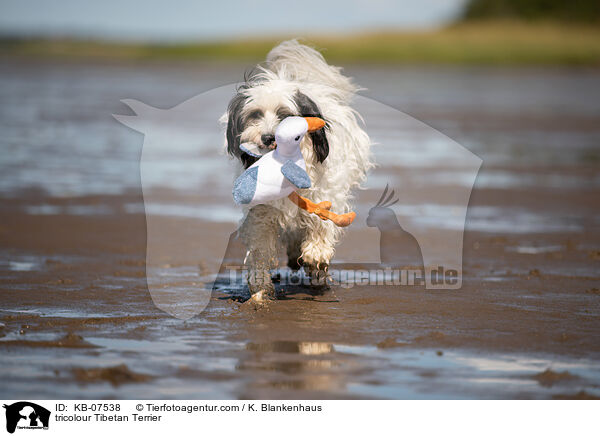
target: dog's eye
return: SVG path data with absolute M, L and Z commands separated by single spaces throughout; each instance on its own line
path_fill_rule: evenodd
M 296 141 L 300 139 L 300 136 L 297 136 L 295 139 Z
M 289 111 L 289 109 L 283 107 L 279 107 L 276 112 L 278 119 L 282 120 L 290 116 L 293 116 L 293 113 Z
M 249 121 L 256 120 L 262 117 L 263 116 L 263 112 L 259 109 L 258 109 L 249 113 L 246 118 Z

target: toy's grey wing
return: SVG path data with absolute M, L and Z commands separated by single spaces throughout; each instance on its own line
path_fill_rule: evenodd
M 259 146 L 254 143 L 250 142 L 245 142 L 247 143 L 242 143 L 239 147 L 241 151 L 253 157 L 260 158 L 265 154 L 259 147 Z
M 292 184 L 301 189 L 311 188 L 311 182 L 309 177 L 306 171 L 296 164 L 290 160 L 287 160 L 281 168 L 281 171 L 285 178 L 291 182 Z
M 251 167 L 238 177 L 234 183 L 233 192 L 232 190 L 234 201 L 238 204 L 249 204 L 255 196 L 258 176 L 258 166 L 256 167 Z

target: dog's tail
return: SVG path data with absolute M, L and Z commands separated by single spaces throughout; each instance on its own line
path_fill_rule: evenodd
M 296 39 L 281 42 L 268 53 L 266 60 L 266 68 L 281 77 L 289 80 L 318 83 L 332 87 L 349 97 L 360 89 L 349 78 L 341 74 L 341 68 L 328 65 L 322 55 L 315 49 L 299 43 Z

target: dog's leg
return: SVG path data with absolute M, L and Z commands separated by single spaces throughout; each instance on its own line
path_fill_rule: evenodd
M 304 238 L 304 234 L 305 234 L 303 229 L 297 229 L 295 230 L 286 230 L 283 234 L 283 241 L 285 245 L 288 259 L 287 265 L 292 271 L 296 271 L 301 268 L 303 263 L 301 258 L 302 254 L 301 248 L 301 244 Z
M 270 299 L 275 298 L 275 290 L 271 279 L 270 270 L 277 267 L 278 217 L 280 213 L 277 209 L 266 205 L 257 205 L 250 210 L 244 222 L 240 228 L 240 236 L 245 245 L 248 252 L 246 262 L 248 269 L 248 285 L 253 300 Z
M 327 281 L 329 264 L 334 252 L 334 248 L 337 241 L 335 225 L 330 221 L 313 220 L 311 224 L 306 230 L 305 237 L 301 245 L 302 257 L 305 270 L 311 279 L 311 284 L 315 289 L 324 290 L 330 288 Z

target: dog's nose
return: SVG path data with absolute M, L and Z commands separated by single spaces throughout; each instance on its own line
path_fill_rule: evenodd
M 264 134 L 262 135 L 261 136 L 261 141 L 262 141 L 264 145 L 268 146 L 272 144 L 274 142 L 275 138 L 276 137 L 272 134 Z

